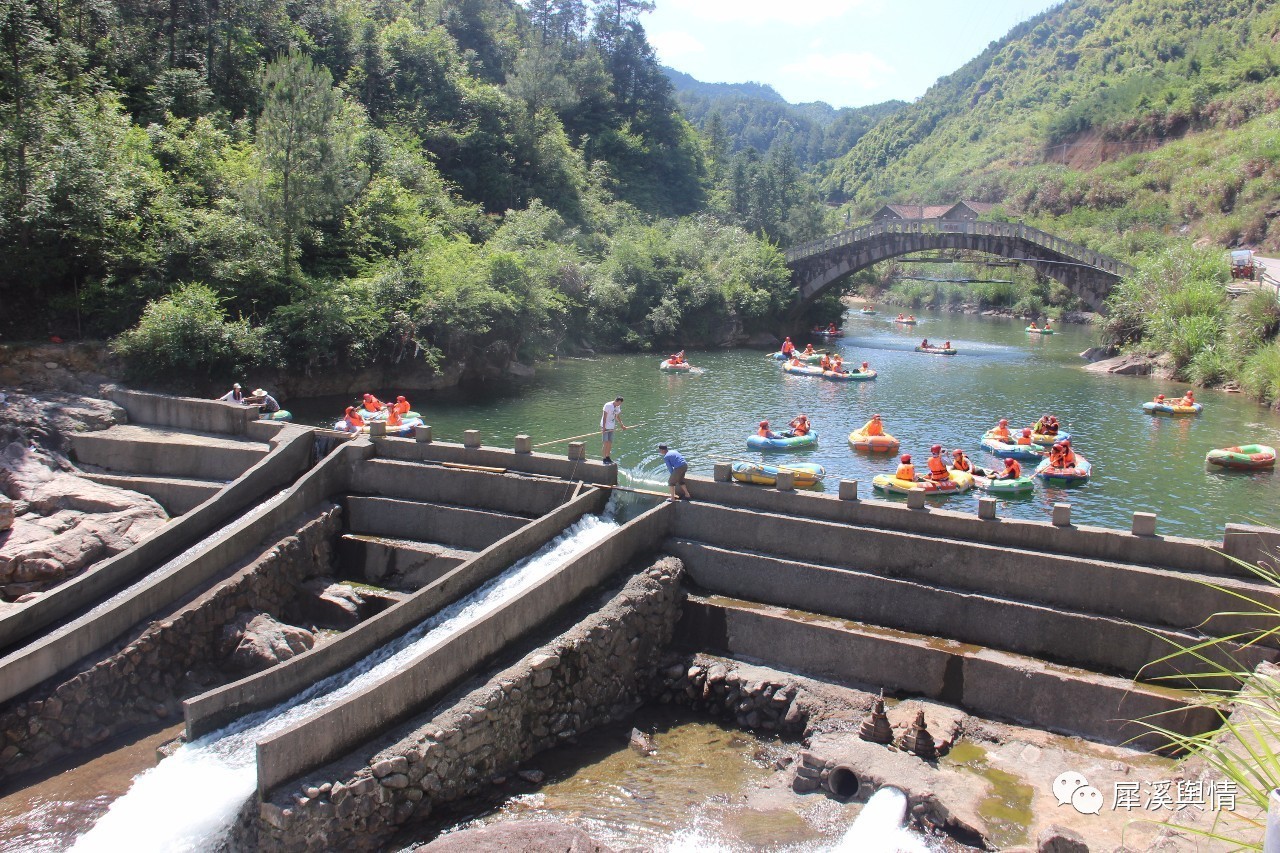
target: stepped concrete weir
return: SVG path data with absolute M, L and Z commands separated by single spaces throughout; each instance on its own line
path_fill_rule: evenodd
M 1154 750 L 1167 744 L 1136 721 L 1155 717 L 1161 727 L 1185 734 L 1213 731 L 1222 720 L 1197 689 L 1236 690 L 1236 680 L 1198 681 L 1204 662 L 1177 649 L 1270 627 L 1240 611 L 1238 595 L 1280 607 L 1280 596 L 1240 564 L 1264 560 L 1280 539 L 1273 529 L 1231 525 L 1213 542 L 857 500 L 857 489 L 813 495 L 691 477 L 692 500 L 672 503 L 639 494 L 609 505 L 617 468 L 566 456 L 435 441 L 428 427 L 412 438 L 345 438 L 318 460 L 316 431 L 246 421 L 217 435 L 264 445 L 242 473 L 157 535 L 48 596 L 23 624 L 0 620 L 9 654 L 0 661 L 0 720 L 7 775 L 88 746 L 139 721 L 139 706 L 159 719 L 182 708 L 188 740 L 202 744 L 237 731 L 252 775 L 233 841 L 238 847 L 285 850 L 372 849 L 401 827 L 478 791 L 543 750 L 604 722 L 620 720 L 692 677 L 669 662 L 708 655 L 897 698 L 929 699 L 990 720 Z M 364 601 L 324 640 L 248 671 L 230 669 L 217 651 L 249 616 L 261 615 L 307 630 L 325 626 L 316 613 L 335 607 L 335 588 Z M 223 412 L 143 396 L 141 407 L 167 414 L 160 430 L 117 432 L 113 459 L 142 460 L 162 432 L 207 429 Z M 805 716 L 790 692 L 771 686 L 742 724 L 803 733 Z M 1274 638 L 1252 644 L 1221 642 L 1198 653 L 1245 673 L 1280 656 Z M 90 709 L 89 694 L 123 676 L 134 691 L 128 709 L 107 702 Z M 181 648 L 209 656 L 206 678 L 192 682 L 190 657 Z M 531 566 L 538 569 L 500 597 L 491 593 Z M 210 459 L 247 448 L 209 442 Z M 22 734 L 17 719 L 42 720 L 36 734 Z M 197 453 L 184 437 L 179 455 Z

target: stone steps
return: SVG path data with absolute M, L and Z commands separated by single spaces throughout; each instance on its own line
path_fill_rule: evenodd
M 235 479 L 264 458 L 270 450 L 269 444 L 243 439 L 131 424 L 114 426 L 106 430 L 71 435 L 73 457 L 78 462 L 107 472 L 156 477 L 173 477 L 225 482 Z
M 513 514 L 449 504 L 352 495 L 346 498 L 346 527 L 350 532 L 372 536 L 440 544 L 448 547 L 474 551 L 481 550 L 528 524 L 529 519 Z
M 93 471 L 83 471 L 81 476 L 91 481 L 148 495 L 157 501 L 171 517 L 183 515 L 202 503 L 225 486 L 226 482 L 191 478 L 112 474 Z
M 685 605 L 676 640 L 687 648 L 751 661 L 828 681 L 901 695 L 922 696 L 953 704 L 978 715 L 1106 742 L 1151 749 L 1167 744 L 1165 738 L 1132 721 L 1146 719 L 1166 730 L 1189 734 L 1211 731 L 1221 723 L 1217 712 L 1196 703 L 1192 692 L 1148 685 L 980 646 L 719 596 L 690 595 Z
M 1144 681 L 1170 686 L 1233 689 L 1239 685 L 1234 679 L 1222 679 L 1220 684 L 1181 678 L 1182 673 L 1204 671 L 1205 663 L 1190 655 L 1148 666 L 1181 648 L 1195 646 L 1200 635 L 1138 624 L 1114 618 L 944 587 L 854 569 L 794 561 L 753 552 L 737 551 L 686 539 L 671 539 L 663 549 L 683 560 L 690 579 L 706 592 L 969 643 L 1124 677 L 1142 676 Z M 1230 657 L 1224 649 L 1206 649 L 1199 653 L 1231 667 L 1248 669 L 1277 656 L 1273 650 L 1233 648 Z
M 499 474 L 447 468 L 414 462 L 394 461 L 374 458 L 357 463 L 352 470 L 349 487 L 350 493 L 412 501 L 466 506 L 533 519 L 550 512 L 570 499 L 576 487 L 576 483 L 511 474 Z
M 453 548 L 433 543 L 350 533 L 341 536 L 338 547 L 339 562 L 345 577 L 373 584 L 415 590 L 424 587 L 474 555 L 476 551 Z
M 984 545 L 978 543 L 696 503 L 681 504 L 668 535 L 734 551 L 754 552 L 796 562 L 839 567 L 945 588 L 1179 630 L 1196 627 L 1223 636 L 1260 627 L 1256 619 L 1242 616 L 1210 617 L 1243 609 L 1237 593 L 1280 608 L 1280 598 L 1275 589 L 1245 580 Z

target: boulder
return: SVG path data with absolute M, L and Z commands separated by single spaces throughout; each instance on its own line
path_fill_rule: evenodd
M 582 830 L 558 822 L 546 820 L 508 821 L 487 826 L 450 833 L 418 849 L 430 853 L 504 853 L 515 850 L 533 853 L 614 853 L 613 849 L 595 841 Z
M 305 588 L 313 597 L 307 602 L 306 611 L 307 617 L 318 624 L 344 630 L 358 624 L 362 618 L 362 610 L 365 603 L 363 597 L 352 587 L 346 584 L 334 583 L 322 578 L 307 582 Z
M 781 343 L 777 337 L 770 333 L 766 332 L 757 332 L 748 337 L 745 343 L 746 347 L 775 351 L 779 348 Z
M 1089 848 L 1082 837 L 1077 833 L 1069 829 L 1056 825 L 1050 825 L 1038 835 L 1037 853 L 1089 853 Z
M 1126 354 L 1095 362 L 1085 367 L 1087 371 L 1123 375 L 1148 375 L 1152 372 L 1153 360 L 1150 356 L 1138 354 Z
M 3 443 L 20 442 L 25 445 L 34 441 L 51 449 L 65 453 L 69 448 L 69 436 L 74 433 L 101 430 L 127 421 L 127 415 L 121 407 L 107 400 L 58 391 L 47 391 L 33 394 L 7 394 L 4 403 L 0 405 L 0 439 Z
M 256 672 L 273 666 L 313 647 L 315 643 L 315 635 L 307 630 L 282 623 L 265 613 L 243 612 L 224 627 L 220 647 L 221 654 L 234 668 L 248 672 Z
M 1104 346 L 1102 347 L 1091 347 L 1080 353 L 1080 357 L 1090 362 L 1097 362 L 1106 359 L 1114 358 L 1118 353 L 1118 349 L 1112 346 Z

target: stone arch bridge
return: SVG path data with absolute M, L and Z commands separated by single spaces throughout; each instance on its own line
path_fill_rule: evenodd
M 965 220 L 907 219 L 873 223 L 787 249 L 785 258 L 804 305 L 844 278 L 879 262 L 915 252 L 935 250 L 965 250 L 985 253 L 1025 263 L 1033 269 L 1064 284 L 1092 310 L 1101 310 L 1106 297 L 1119 280 L 1133 271 L 1131 267 L 1117 260 L 1024 224 Z

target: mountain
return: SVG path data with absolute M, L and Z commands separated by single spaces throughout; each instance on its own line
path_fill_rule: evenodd
M 1254 0 L 1070 0 L 1018 26 L 951 75 L 939 79 L 921 98 L 885 117 L 828 167 L 822 185 L 827 197 L 866 213 L 884 201 L 933 201 L 964 197 L 1003 204 L 1008 212 L 1030 217 L 1069 217 L 1076 227 L 1096 229 L 1097 239 L 1112 241 L 1143 227 L 1156 231 L 1180 230 L 1223 244 L 1280 245 L 1275 219 L 1280 212 L 1280 140 L 1275 125 L 1280 96 L 1280 5 Z
M 863 107 L 837 109 L 823 102 L 790 104 L 769 85 L 758 83 L 707 83 L 669 67 L 662 68 L 674 89 L 677 101 L 687 118 L 702 131 L 714 137 L 713 146 L 722 138 L 730 152 L 741 152 L 751 148 L 765 156 L 774 145 L 789 145 L 799 166 L 809 166 L 844 153 L 881 120 L 906 105 L 903 101 L 894 101 Z

